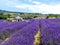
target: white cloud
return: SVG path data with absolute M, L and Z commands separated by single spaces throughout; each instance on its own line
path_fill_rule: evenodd
M 45 4 L 47 5 L 43 4 L 40 6 L 40 7 L 42 11 L 49 13 L 58 14 L 60 14 L 60 4 L 54 5 L 49 5 Z
M 28 0 L 30 2 L 33 0 Z
M 56 14 L 60 14 L 60 4 L 53 5 L 43 4 L 38 5 L 40 4 L 35 5 L 23 4 L 19 4 L 21 5 L 16 5 L 16 8 L 22 8 L 27 9 L 27 7 L 29 11 L 30 9 L 30 11 L 40 13 L 40 12 L 43 13 L 51 13 Z
M 40 2 L 36 1 L 29 0 L 31 1 L 33 1 L 31 2 L 35 5 L 25 4 L 23 4 L 19 3 L 21 4 L 16 3 L 17 0 L 14 1 L 10 0 L 4 0 L 6 1 L 2 1 L 4 5 L 8 6 L 9 7 L 18 8 L 16 9 L 21 9 L 30 10 L 26 12 L 30 12 L 31 10 L 31 12 L 44 13 L 51 13 L 56 14 L 60 14 L 60 4 L 51 5 L 47 4 L 44 4 Z M 1 4 L 2 4 L 2 3 L 1 2 Z
M 23 0 L 25 1 L 32 2 L 34 0 Z
M 12 7 L 19 4 L 16 3 L 19 1 L 15 0 L 11 1 L 13 0 L 1 0 L 0 2 L 0 6 L 3 6 Z
M 37 5 L 42 4 L 40 2 L 36 1 L 32 1 L 33 4 Z

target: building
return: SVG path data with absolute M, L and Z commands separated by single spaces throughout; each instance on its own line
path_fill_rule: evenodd
M 24 21 L 24 19 L 22 17 L 18 16 L 13 16 L 9 17 L 13 20 L 10 21 L 15 22 Z

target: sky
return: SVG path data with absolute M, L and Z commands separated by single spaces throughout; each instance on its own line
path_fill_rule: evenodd
M 22 12 L 33 13 L 37 13 L 50 14 L 60 14 L 60 0 L 0 0 L 0 9 L 3 10 L 11 11 L 18 12 Z

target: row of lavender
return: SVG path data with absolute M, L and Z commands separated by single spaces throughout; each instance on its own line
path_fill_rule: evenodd
M 3 22 L 0 25 L 3 25 L 4 24 L 5 26 L 4 26 L 0 28 L 0 38 L 2 38 L 3 41 L 2 41 L 2 43 L 0 43 L 0 45 L 34 45 L 34 40 L 35 40 L 34 35 L 36 35 L 37 32 L 37 33 L 40 26 L 40 32 L 41 34 L 40 34 L 40 43 L 41 45 L 60 45 L 60 19 L 41 19 L 41 20 L 33 20 L 29 22 L 13 22 L 12 24 L 6 23 L 7 25 L 6 25 Z M 3 38 L 4 36 L 5 35 L 6 38 Z M 11 22 L 10 23 L 11 23 Z M 10 36 L 9 35 L 10 35 Z M 2 36 L 2 37 L 1 37 Z
M 38 29 L 38 22 L 40 21 L 36 20 L 35 21 L 33 20 L 29 22 L 1 22 L 0 25 L 1 25 L 0 28 L 1 26 L 0 31 L 0 41 L 1 41 L 0 45 L 33 45 L 34 39 L 34 35 L 37 33 Z
M 40 42 L 41 40 L 41 44 L 46 45 L 60 45 L 60 19 L 41 19 L 40 22 L 40 33 L 41 31 L 40 40 L 41 38 Z
M 25 22 L 3 22 L 1 23 L 0 24 L 0 40 L 3 41 L 14 33 L 25 26 L 25 25 L 29 24 Z

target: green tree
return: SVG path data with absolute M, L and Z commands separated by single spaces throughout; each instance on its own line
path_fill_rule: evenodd
M 0 15 L 3 15 L 3 13 L 0 13 Z
M 7 14 L 7 15 L 10 19 L 11 14 Z
M 34 18 L 37 18 L 39 16 L 34 16 Z

